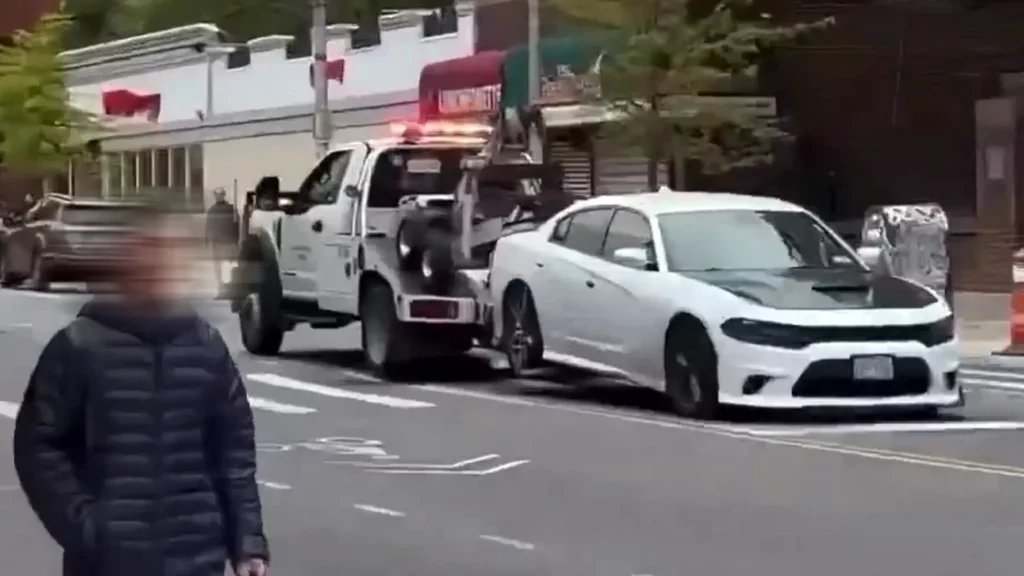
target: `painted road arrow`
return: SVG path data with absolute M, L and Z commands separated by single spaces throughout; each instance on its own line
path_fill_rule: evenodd
M 486 461 L 491 463 L 500 458 L 498 454 L 490 454 L 450 464 L 404 464 L 400 463 L 388 464 L 382 464 L 355 462 L 338 462 L 336 463 L 351 465 L 365 470 L 369 472 L 385 474 L 403 474 L 485 476 L 517 467 L 529 462 L 529 460 L 518 460 L 495 465 L 487 469 L 469 468 Z

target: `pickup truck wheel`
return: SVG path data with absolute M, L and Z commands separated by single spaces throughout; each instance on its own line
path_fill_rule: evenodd
M 283 343 L 284 331 L 282 326 L 269 317 L 259 294 L 255 292 L 250 294 L 243 300 L 239 314 L 239 320 L 243 344 L 247 351 L 256 355 L 269 356 L 278 354 Z
M 32 259 L 29 286 L 33 291 L 45 292 L 49 290 L 50 284 L 48 275 L 40 253 L 35 253 Z
M 407 364 L 401 356 L 400 348 L 404 334 L 403 328 L 397 317 L 393 293 L 389 286 L 381 282 L 375 282 L 367 289 L 360 302 L 361 342 L 366 360 L 375 373 L 387 379 L 399 379 Z

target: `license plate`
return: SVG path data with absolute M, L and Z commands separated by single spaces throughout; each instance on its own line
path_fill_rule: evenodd
M 853 357 L 853 378 L 856 380 L 892 380 L 894 376 L 893 359 L 888 356 L 863 356 L 863 357 Z

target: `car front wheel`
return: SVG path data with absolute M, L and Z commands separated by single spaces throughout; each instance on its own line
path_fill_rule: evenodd
M 719 411 L 719 388 L 717 372 L 717 356 L 713 345 L 703 326 L 694 320 L 674 322 L 667 334 L 664 353 L 665 389 L 676 412 L 683 416 L 701 419 L 713 419 Z

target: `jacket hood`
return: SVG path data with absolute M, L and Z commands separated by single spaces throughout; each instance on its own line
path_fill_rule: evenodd
M 179 304 L 167 309 L 157 310 L 150 308 L 142 308 L 135 304 L 123 300 L 110 298 L 97 298 L 85 304 L 77 316 L 90 319 L 109 328 L 135 337 L 145 342 L 153 344 L 164 344 L 172 341 L 188 331 L 196 329 L 199 318 L 195 312 Z
M 683 273 L 688 277 L 716 287 L 763 306 L 778 309 L 832 310 L 851 309 L 915 309 L 924 308 L 939 301 L 932 293 L 918 285 L 898 277 L 877 275 L 852 268 L 826 269 L 754 270 L 732 271 L 695 272 Z

